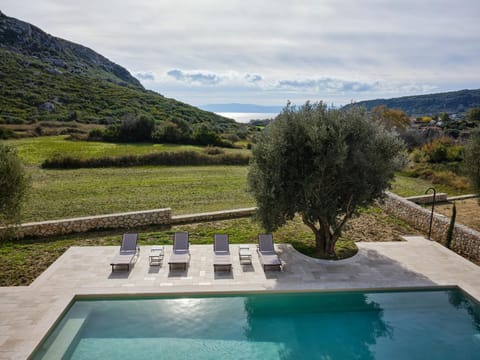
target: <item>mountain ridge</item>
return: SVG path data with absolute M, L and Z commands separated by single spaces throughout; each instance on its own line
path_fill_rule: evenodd
M 390 108 L 401 110 L 411 116 L 434 115 L 444 112 L 451 114 L 463 114 L 471 108 L 480 107 L 480 89 L 466 89 L 462 90 L 419 95 L 405 96 L 386 99 L 377 99 L 361 101 L 346 105 L 345 108 L 352 106 L 363 106 L 370 110 L 374 107 L 384 105 Z
M 208 123 L 220 132 L 229 127 L 236 126 L 235 121 L 210 112 L 201 110 L 193 106 L 145 89 L 138 80 L 124 68 L 89 48 L 48 34 L 39 28 L 26 22 L 9 17 L 0 11 L 0 123 L 13 124 L 48 120 L 55 121 L 75 121 L 83 123 L 109 124 L 118 123 L 126 116 L 146 116 L 159 121 L 184 120 L 191 124 Z
M 65 71 L 76 72 L 80 73 L 86 71 L 86 67 L 100 67 L 120 80 L 117 82 L 122 85 L 122 81 L 140 89 L 144 89 L 140 82 L 135 78 L 124 68 L 91 49 L 82 45 L 60 38 L 50 35 L 39 28 L 24 21 L 9 17 L 0 11 L 0 43 L 3 48 L 29 56 L 33 56 L 52 65 Z

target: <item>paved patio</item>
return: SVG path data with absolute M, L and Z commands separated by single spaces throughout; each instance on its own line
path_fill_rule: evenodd
M 274 271 L 264 272 L 255 253 L 255 245 L 251 244 L 253 265 L 240 265 L 238 258 L 238 245 L 231 245 L 233 265 L 232 273 L 213 272 L 211 245 L 191 245 L 191 261 L 187 271 L 180 270 L 168 271 L 168 259 L 171 253 L 171 246 L 165 246 L 165 258 L 162 266 L 149 266 L 148 258 L 150 247 L 142 247 L 138 261 L 130 272 L 112 272 L 109 262 L 120 247 L 72 247 L 65 253 L 28 287 L 0 287 L 0 359 L 26 359 L 75 295 L 98 294 L 146 294 L 259 291 L 319 290 L 342 289 L 367 289 L 457 285 L 480 301 L 480 268 L 438 244 L 419 237 L 408 237 L 405 242 L 382 242 L 358 243 L 359 253 L 353 258 L 337 262 L 312 259 L 300 254 L 289 245 L 276 245 L 284 266 L 283 272 Z

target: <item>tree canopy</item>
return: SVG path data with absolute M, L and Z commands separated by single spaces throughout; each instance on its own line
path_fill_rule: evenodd
M 464 154 L 465 167 L 474 188 L 477 193 L 480 193 L 480 127 L 472 131 L 472 132 L 468 141 L 465 147 L 465 156 Z
M 28 187 L 28 178 L 24 169 L 13 147 L 0 144 L 0 224 L 5 225 L 11 224 L 16 222 L 19 220 L 21 207 Z
M 388 108 L 384 105 L 380 105 L 375 107 L 371 110 L 373 117 L 374 121 L 382 125 L 386 128 L 390 130 L 404 131 L 408 128 L 410 124 L 410 120 L 408 116 L 404 111 L 395 109 Z
M 281 226 L 298 214 L 302 216 L 303 221 L 315 234 L 317 252 L 333 256 L 336 242 L 346 221 L 354 215 L 359 207 L 366 206 L 382 196 L 394 176 L 394 172 L 401 164 L 400 155 L 403 145 L 398 138 L 372 122 L 365 109 L 353 107 L 343 110 L 330 109 L 322 102 L 312 104 L 308 102 L 299 108 L 288 105 L 283 111 L 260 135 L 253 151 L 253 156 L 248 176 L 249 188 L 256 200 L 258 207 L 257 217 L 267 231 L 272 231 Z

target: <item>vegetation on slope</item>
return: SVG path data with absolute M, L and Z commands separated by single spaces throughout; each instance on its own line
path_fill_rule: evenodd
M 385 105 L 389 108 L 402 110 L 411 116 L 433 115 L 444 112 L 451 114 L 462 114 L 471 108 L 478 107 L 480 103 L 480 89 L 474 90 L 464 90 L 449 92 L 423 95 L 399 97 L 397 98 L 369 100 L 365 101 L 360 101 L 352 104 L 366 107 L 369 111 L 375 107 Z
M 183 120 L 191 124 L 208 123 L 219 133 L 239 126 L 234 121 L 172 99 L 166 98 L 154 92 L 145 90 L 139 82 L 127 70 L 88 48 L 47 34 L 35 26 L 7 16 L 0 12 L 0 124 L 10 124 L 48 120 L 53 121 L 106 124 L 118 123 L 127 115 L 136 117 L 145 116 L 158 122 L 165 121 Z

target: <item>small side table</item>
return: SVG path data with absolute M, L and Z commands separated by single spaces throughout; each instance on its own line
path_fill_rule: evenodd
M 149 262 L 150 266 L 160 266 L 163 260 L 164 256 L 164 246 L 152 246 L 151 251 L 150 249 Z
M 252 264 L 252 256 L 249 245 L 239 245 L 239 258 L 240 264 Z

